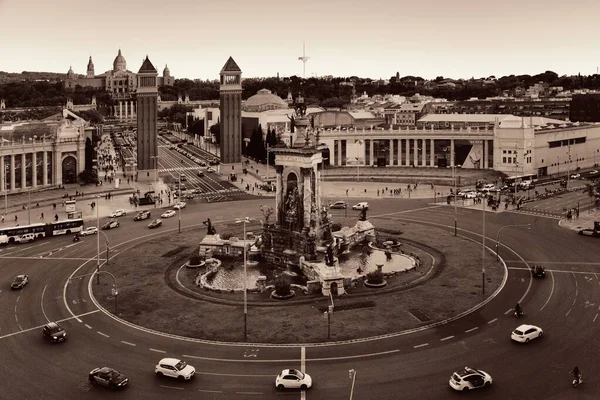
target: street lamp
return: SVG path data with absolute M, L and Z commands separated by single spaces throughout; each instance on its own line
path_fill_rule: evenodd
M 28 213 L 28 224 L 31 225 L 31 216 L 30 207 L 31 209 L 30 192 L 32 191 L 28 190 L 28 203 L 27 207 Z
M 178 233 L 181 233 L 181 210 L 182 208 L 180 202 L 181 204 L 181 173 L 178 182 L 178 194 L 177 192 L 178 198 Z
M 452 174 L 453 178 L 454 194 L 453 193 L 454 209 L 455 213 L 454 214 L 454 236 L 457 236 L 457 186 L 456 171 L 456 167 L 454 163 L 454 152 L 452 155 Z M 410 189 L 409 191 L 409 198 L 410 196 Z
M 496 260 L 500 259 L 499 258 L 499 249 L 500 244 L 499 240 L 500 234 L 505 228 L 514 227 L 528 227 L 526 228 L 530 230 L 531 226 L 531 224 L 512 224 L 510 225 L 506 225 L 499 229 L 496 236 Z
M 356 377 L 357 372 L 353 369 L 350 369 L 349 372 L 349 379 L 353 380 L 352 381 L 351 386 L 351 390 L 349 399 L 352 400 L 353 398 L 353 394 Z
M 242 218 L 237 218 L 235 222 L 243 224 L 243 256 L 244 260 L 243 264 L 244 268 L 244 332 L 244 341 L 248 340 L 247 339 L 247 257 L 246 228 L 246 224 L 252 220 L 248 217 Z
M 156 193 L 158 189 L 158 177 L 157 162 L 158 156 L 157 155 L 149 157 L 154 160 L 154 188 L 155 194 L 154 199 L 155 209 L 157 206 L 156 197 Z

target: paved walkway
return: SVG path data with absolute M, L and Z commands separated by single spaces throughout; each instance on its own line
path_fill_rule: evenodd
M 559 225 L 564 228 L 578 231 L 582 229 L 594 229 L 594 221 L 600 221 L 600 209 L 594 208 L 579 213 L 579 217 L 571 219 L 564 218 L 559 221 Z

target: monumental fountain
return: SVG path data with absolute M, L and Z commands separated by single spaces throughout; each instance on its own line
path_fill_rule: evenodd
M 232 238 L 224 239 L 214 232 L 208 234 L 200 243 L 200 255 L 235 257 L 243 256 L 244 249 L 261 260 L 275 266 L 298 270 L 308 279 L 307 286 L 312 293 L 316 287 L 324 296 L 344 294 L 346 287 L 351 284 L 351 278 L 343 275 L 340 269 L 340 257 L 346 256 L 351 248 L 360 244 L 367 245 L 375 240 L 374 226 L 368 221 L 366 211 L 362 211 L 359 219 L 354 226 L 342 228 L 339 232 L 331 232 L 331 217 L 326 206 L 322 202 L 322 187 L 321 172 L 323 168 L 323 151 L 327 147 L 319 143 L 319 128 L 315 129 L 306 114 L 306 108 L 301 97 L 295 102 L 295 115 L 291 118 L 294 125 L 294 133 L 290 135 L 288 143 L 280 143 L 269 150 L 275 154 L 276 188 L 274 210 L 268 208 L 262 209 L 265 216 L 262 234 L 257 238 Z M 414 260 L 410 259 L 409 264 L 414 265 Z M 269 219 L 274 212 L 274 220 Z

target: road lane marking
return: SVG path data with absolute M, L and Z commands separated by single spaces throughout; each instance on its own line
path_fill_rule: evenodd
M 15 307 L 15 318 L 18 328 L 19 326 L 20 331 L 23 331 L 23 329 L 20 324 L 18 320 L 18 317 L 16 313 L 16 305 Z
M 424 347 L 429 345 L 429 343 L 425 343 L 421 344 L 413 346 L 413 348 L 416 348 L 414 349 Z
M 596 314 L 593 320 L 593 322 L 595 322 L 598 316 L 598 314 Z
M 540 309 L 541 312 L 546 306 L 549 302 L 553 294 L 554 286 L 555 286 L 553 274 L 550 270 L 551 284 L 551 291 L 546 301 Z
M 9 337 L 15 336 L 24 333 L 43 328 L 46 324 L 42 325 L 41 325 L 26 329 L 1 336 L 0 335 L 0 340 Z M 66 318 L 59 320 L 55 321 L 58 323 L 63 322 L 74 319 L 79 319 L 76 317 L 80 317 L 99 312 L 99 310 L 96 310 L 89 312 L 75 316 Z
M 185 389 L 181 387 L 177 387 L 162 385 L 160 385 L 160 387 L 170 389 L 183 390 Z
M 454 338 L 454 336 L 450 336 L 440 339 L 440 341 L 444 341 Z
M 84 324 L 85 327 L 89 329 L 93 329 L 92 328 L 90 325 L 86 324 Z
M 565 315 L 565 317 L 569 315 L 571 311 L 571 309 L 569 309 Z
M 474 328 L 469 329 L 465 331 L 465 333 L 469 333 L 474 331 L 478 329 L 478 327 L 474 327 Z
M 268 360 L 246 359 L 224 359 L 187 355 L 185 354 L 181 356 L 187 358 L 191 358 L 206 361 L 220 362 L 251 363 L 289 363 L 299 361 L 296 359 L 276 359 Z M 400 352 L 399 348 L 394 350 L 391 350 L 374 353 L 369 353 L 357 355 L 344 356 L 306 359 L 307 362 L 326 361 L 334 361 L 354 359 L 360 359 L 370 357 L 374 357 L 396 353 Z M 245 374 L 240 376 L 246 376 Z
M 508 309 L 505 313 L 504 311 L 504 315 L 506 315 L 510 314 L 513 310 L 514 309 Z
M 98 331 L 97 332 L 97 333 L 104 337 L 109 338 L 110 336 L 102 332 Z
M 129 342 L 125 341 L 121 341 L 121 343 L 128 345 L 133 347 L 137 345 L 136 344 Z
M 148 350 L 159 353 L 163 353 L 163 354 L 167 352 L 165 351 L 151 348 Z
M 487 324 L 491 324 L 497 321 L 498 319 L 499 318 L 495 318 L 487 322 Z
M 42 312 L 47 322 L 50 322 L 50 320 L 47 315 L 44 308 L 44 296 L 47 286 L 48 285 L 45 285 L 41 295 L 41 302 L 40 300 Z
M 223 391 L 213 390 L 206 390 L 200 389 L 197 391 L 207 393 L 223 393 Z
M 235 392 L 236 394 L 251 395 L 263 395 L 263 393 L 261 392 L 248 392 L 238 391 L 240 392 Z M 303 393 L 306 391 L 302 391 Z M 300 397 L 303 398 L 303 396 Z

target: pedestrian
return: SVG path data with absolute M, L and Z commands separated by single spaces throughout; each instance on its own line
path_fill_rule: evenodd
M 4 215 L 2 215 L 1 220 L 2 223 L 4 223 L 5 219 Z
M 15 219 L 13 220 L 17 221 L 18 220 L 18 216 L 16 215 L 15 214 Z
M 44 219 L 44 214 L 42 211 L 41 215 L 41 219 Z

